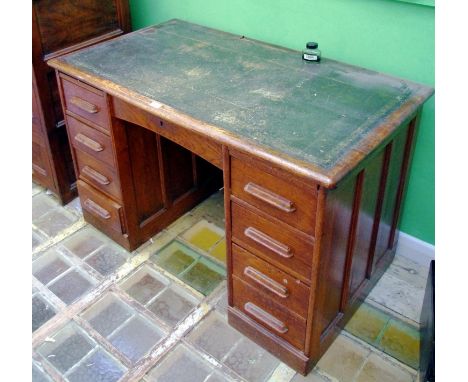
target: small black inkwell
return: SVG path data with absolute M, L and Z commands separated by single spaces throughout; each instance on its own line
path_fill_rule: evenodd
M 321 58 L 321 52 L 318 48 L 318 43 L 314 42 L 308 42 L 306 45 L 306 50 L 305 48 L 302 52 L 302 59 L 308 62 L 320 62 Z

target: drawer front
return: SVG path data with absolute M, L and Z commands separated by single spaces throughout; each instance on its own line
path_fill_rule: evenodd
M 109 120 L 109 114 L 106 97 L 105 93 L 99 90 L 83 84 L 82 86 L 68 80 L 62 76 L 62 87 L 64 95 L 64 101 L 66 110 L 78 115 L 97 125 L 97 127 L 105 131 L 110 131 Z
M 310 279 L 311 273 L 311 266 L 313 250 L 313 243 L 302 238 L 296 233 L 288 229 L 286 225 L 276 223 L 266 219 L 252 212 L 244 207 L 233 202 L 231 203 L 232 217 L 232 240 L 246 249 L 273 264 L 295 275 L 299 275 L 308 280 Z
M 316 207 L 316 190 L 312 185 L 309 187 L 301 187 L 295 183 L 271 174 L 233 157 L 231 163 L 231 188 L 232 194 L 267 213 L 310 235 L 314 235 Z
M 275 301 L 288 309 L 293 311 L 302 317 L 307 318 L 309 294 L 310 289 L 305 284 L 266 262 L 236 245 L 232 244 L 233 274 L 243 281 L 266 294 Z
M 82 207 L 85 211 L 94 217 L 97 221 L 119 233 L 124 233 L 122 228 L 121 219 L 122 207 L 102 194 L 98 192 L 81 180 L 77 180 L 77 185 Z
M 112 148 L 112 142 L 110 137 L 88 126 L 69 116 L 68 115 L 67 120 L 71 143 L 74 148 L 78 149 L 107 164 L 114 168 L 114 160 Z
M 79 178 L 94 186 L 99 190 L 117 199 L 121 200 L 121 192 L 119 179 L 115 172 L 101 162 L 89 155 L 79 150 L 75 150 L 75 156 L 79 174 Z
M 305 342 L 306 320 L 289 311 L 285 308 L 275 302 L 268 296 L 251 287 L 235 276 L 233 276 L 233 296 L 234 306 L 253 319 L 274 334 L 283 338 L 297 348 L 303 351 Z

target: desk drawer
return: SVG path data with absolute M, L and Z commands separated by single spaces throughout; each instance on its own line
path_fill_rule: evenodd
M 119 233 L 124 233 L 122 228 L 121 215 L 123 212 L 122 207 L 118 204 L 95 190 L 84 182 L 78 179 L 77 185 L 82 208 L 101 224 L 106 227 L 110 228 Z
M 66 111 L 71 112 L 97 125 L 96 128 L 106 131 L 110 131 L 109 120 L 109 112 L 105 93 L 88 85 L 79 82 L 75 80 L 62 75 L 62 86 Z
M 70 140 L 74 148 L 78 149 L 107 164 L 114 168 L 114 159 L 112 147 L 112 142 L 110 137 L 80 122 L 72 117 L 68 116 L 67 121 L 69 130 Z
M 235 276 L 233 276 L 233 302 L 235 307 L 243 312 L 274 334 L 285 339 L 298 349 L 303 350 L 305 342 L 306 320 L 297 315 L 273 301 L 270 296 L 265 295 L 256 289 L 250 286 Z
M 309 280 L 311 273 L 311 266 L 313 250 L 313 243 L 301 237 L 298 233 L 291 230 L 284 224 L 273 222 L 264 218 L 244 207 L 233 202 L 231 203 L 232 217 L 232 237 L 233 241 L 267 261 L 303 279 Z
M 113 170 L 91 156 L 80 150 L 75 150 L 75 159 L 76 157 L 79 178 L 94 186 L 99 190 L 117 199 L 121 200 L 121 192 L 119 178 Z
M 309 294 L 310 290 L 305 284 L 257 257 L 251 254 L 237 245 L 232 244 L 233 274 L 243 281 L 266 294 L 273 300 L 290 310 L 305 318 L 307 317 Z
M 312 185 L 308 187 L 304 186 L 302 187 L 298 184 L 271 174 L 257 167 L 232 157 L 231 166 L 231 190 L 232 194 L 267 213 L 310 235 L 314 235 L 316 207 L 316 190 Z

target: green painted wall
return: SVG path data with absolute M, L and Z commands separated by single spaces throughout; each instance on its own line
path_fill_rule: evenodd
M 299 50 L 303 47 L 306 41 L 318 41 L 323 55 L 338 60 L 434 86 L 434 7 L 414 4 L 392 0 L 166 0 L 130 0 L 133 28 L 135 29 L 177 18 Z M 418 137 L 401 224 L 402 231 L 433 244 L 434 238 L 434 96 L 425 105 Z

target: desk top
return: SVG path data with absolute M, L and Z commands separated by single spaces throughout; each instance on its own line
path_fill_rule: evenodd
M 224 143 L 226 139 L 252 147 L 267 159 L 276 158 L 291 168 L 327 186 L 332 186 L 388 136 L 402 123 L 407 121 L 433 92 L 432 88 L 324 58 L 319 64 L 304 62 L 299 52 L 177 20 L 172 20 L 159 25 L 143 29 L 54 60 L 50 64 L 58 69 L 91 83 L 112 95 L 123 98 L 156 114 L 187 126 Z

